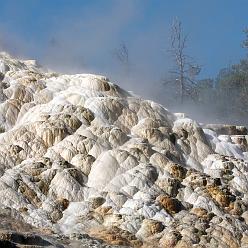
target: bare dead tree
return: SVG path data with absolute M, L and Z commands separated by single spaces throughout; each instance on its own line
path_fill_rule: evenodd
M 119 48 L 115 50 L 115 53 L 114 53 L 118 60 L 122 63 L 127 64 L 129 61 L 129 54 L 127 46 L 123 43 L 122 43 Z
M 170 71 L 174 76 L 176 82 L 179 86 L 180 96 L 180 100 L 183 105 L 186 96 L 190 96 L 193 100 L 195 98 L 197 93 L 194 86 L 196 85 L 195 77 L 200 73 L 201 69 L 200 65 L 193 65 L 192 60 L 187 54 L 186 56 L 186 51 L 187 35 L 184 35 L 181 21 L 176 18 L 173 22 L 171 29 L 171 47 L 170 51 L 174 59 L 175 63 L 175 70 Z
M 119 47 L 120 48 L 115 49 L 113 53 L 114 56 L 119 62 L 123 67 L 126 74 L 128 75 L 129 73 L 130 62 L 129 61 L 129 51 L 125 43 L 121 43 Z

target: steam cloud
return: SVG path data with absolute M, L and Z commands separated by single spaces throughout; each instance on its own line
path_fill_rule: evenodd
M 15 56 L 26 58 L 36 58 L 38 62 L 46 67 L 65 73 L 93 73 L 107 75 L 110 79 L 126 89 L 161 103 L 167 106 L 169 99 L 170 91 L 163 86 L 161 79 L 165 77 L 171 66 L 172 60 L 167 52 L 169 45 L 170 25 L 174 15 L 169 12 L 163 16 L 154 14 L 146 27 L 136 28 L 144 23 L 144 19 L 149 17 L 146 12 L 150 3 L 146 0 L 121 1 L 123 0 L 97 1 L 90 5 L 82 4 L 82 8 L 77 8 L 71 3 L 66 5 L 64 0 L 59 1 L 55 0 L 48 4 L 47 9 L 41 8 L 42 1 L 36 0 L 27 0 L 30 9 L 26 10 L 19 1 L 9 1 L 5 6 L 5 13 L 17 23 L 20 22 L 20 26 L 29 25 L 29 33 L 22 30 L 14 32 L 8 29 L 4 23 L 0 23 L 0 49 L 6 51 Z M 120 62 L 113 55 L 114 51 L 119 47 L 121 43 L 125 43 L 129 52 L 129 70 L 127 74 Z M 180 106 L 169 106 L 172 111 L 184 111 L 194 115 L 191 117 L 202 119 L 200 115 L 204 116 L 204 113 L 198 113 L 194 106 L 188 106 L 184 109 Z M 25 14 L 28 10 L 33 16 L 33 22 L 27 23 Z M 195 46 L 194 41 L 190 45 Z M 178 8 L 179 15 L 181 10 Z

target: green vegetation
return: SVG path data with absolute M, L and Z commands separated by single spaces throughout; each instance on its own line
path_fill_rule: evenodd
M 170 96 L 173 101 L 169 107 L 183 103 L 181 108 L 185 107 L 186 113 L 189 108 L 189 113 L 195 115 L 194 117 L 204 121 L 204 115 L 216 122 L 228 122 L 231 124 L 239 124 L 248 125 L 248 57 L 246 57 L 237 64 L 231 65 L 228 67 L 220 70 L 216 78 L 199 80 L 193 80 L 197 83 L 191 85 L 190 94 L 183 96 L 185 97 L 184 102 L 182 102 L 177 92 L 176 87 L 178 79 L 174 79 L 174 91 L 171 87 L 169 91 L 173 93 Z M 244 49 L 248 49 L 248 29 L 245 30 L 246 38 L 243 44 Z
M 214 110 L 216 116 L 218 116 L 219 120 L 227 121 L 235 123 L 239 123 L 248 124 L 248 59 L 243 59 L 239 63 L 223 69 L 219 72 L 218 76 L 214 79 L 200 80 L 196 87 L 198 94 L 197 102 L 200 107 L 209 106 Z

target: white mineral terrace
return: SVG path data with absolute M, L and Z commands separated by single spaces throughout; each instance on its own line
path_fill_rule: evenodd
M 231 247 L 248 247 L 248 159 L 247 130 L 243 127 L 222 126 L 222 130 L 226 130 L 228 135 L 210 126 L 203 127 L 196 122 L 179 114 L 175 115 L 157 103 L 134 96 L 102 76 L 89 74 L 63 75 L 47 71 L 36 65 L 35 61 L 16 60 L 3 52 L 0 56 L 0 123 L 1 127 L 0 142 L 0 207 L 8 207 L 16 211 L 25 222 L 39 228 L 46 228 L 69 236 L 73 234 L 86 233 L 112 243 L 121 244 L 137 247 Z

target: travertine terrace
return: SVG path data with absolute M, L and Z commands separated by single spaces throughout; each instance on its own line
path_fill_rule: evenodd
M 3 52 L 0 56 L 0 122 L 1 126 L 0 143 L 0 208 L 11 211 L 13 218 L 33 226 L 37 232 L 48 232 L 52 235 L 62 235 L 71 239 L 86 233 L 109 244 L 136 247 L 248 247 L 248 158 L 247 131 L 245 127 L 222 125 L 201 125 L 181 114 L 170 113 L 167 109 L 157 103 L 134 96 L 103 76 L 88 74 L 62 75 L 45 70 L 37 65 L 35 61 L 14 59 Z

